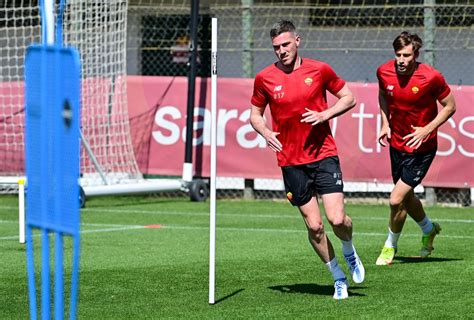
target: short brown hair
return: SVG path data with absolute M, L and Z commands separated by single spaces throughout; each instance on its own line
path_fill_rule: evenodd
M 270 35 L 271 39 L 272 39 L 283 33 L 288 32 L 296 34 L 296 28 L 293 23 L 289 20 L 281 20 L 279 21 L 273 25 L 270 31 Z
M 413 50 L 415 54 L 418 54 L 419 49 L 421 48 L 423 44 L 422 40 L 417 34 L 413 34 L 406 31 L 404 31 L 399 35 L 397 36 L 393 42 L 393 47 L 395 52 L 396 52 L 407 46 L 411 44 L 413 46 Z

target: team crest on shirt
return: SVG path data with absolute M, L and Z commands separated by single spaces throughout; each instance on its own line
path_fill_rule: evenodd
M 313 84 L 313 79 L 309 77 L 308 77 L 304 79 L 304 81 L 307 86 L 311 86 L 312 82 Z
M 417 94 L 419 92 L 419 88 L 416 86 L 415 86 L 411 88 L 412 93 Z
M 282 85 L 277 85 L 275 86 L 273 91 L 276 92 L 283 90 L 282 89 Z

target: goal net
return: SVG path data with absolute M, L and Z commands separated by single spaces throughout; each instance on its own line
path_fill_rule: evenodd
M 127 0 L 68 0 L 65 9 L 63 26 L 64 34 L 64 44 L 74 46 L 79 50 L 82 64 L 82 109 L 81 128 L 84 144 L 81 153 L 81 182 L 82 186 L 112 185 L 142 178 L 135 160 L 134 152 L 130 137 L 126 93 L 126 34 Z M 26 48 L 33 43 L 42 43 L 39 1 L 33 0 L 22 1 L 0 1 L 0 101 L 0 175 L 4 182 L 13 181 L 12 177 L 24 176 L 24 57 Z M 8 183 L 3 183 L 3 190 L 9 190 Z

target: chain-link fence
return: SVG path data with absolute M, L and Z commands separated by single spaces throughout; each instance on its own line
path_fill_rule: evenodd
M 474 52 L 473 38 L 474 0 L 311 0 L 290 1 L 276 0 L 201 0 L 199 8 L 198 53 L 198 76 L 209 77 L 210 49 L 210 17 L 219 18 L 219 50 L 218 61 L 220 77 L 251 78 L 275 58 L 268 32 L 275 21 L 284 18 L 294 20 L 302 39 L 300 51 L 303 56 L 328 62 L 345 80 L 353 82 L 376 82 L 374 67 L 392 57 L 391 41 L 402 29 L 420 33 L 425 43 L 422 58 L 441 70 L 450 84 L 474 85 L 472 56 Z M 84 51 L 84 76 L 97 76 L 100 83 L 101 74 L 119 80 L 124 64 L 123 50 L 125 44 L 122 37 L 126 19 L 126 55 L 127 75 L 186 76 L 188 69 L 191 0 L 143 0 L 85 1 L 73 0 L 68 4 L 77 22 L 66 27 L 66 42 L 77 43 Z M 0 76 L 2 83 L 0 98 L 1 114 L 0 156 L 8 170 L 16 174 L 23 171 L 22 114 L 23 110 L 22 93 L 23 58 L 25 45 L 39 41 L 40 21 L 37 0 L 0 1 Z M 281 181 L 268 181 L 246 180 L 242 178 L 222 181 L 217 195 L 224 197 L 265 198 L 284 198 Z M 470 189 L 455 189 L 437 188 L 421 191 L 419 195 L 428 201 L 466 205 L 472 202 Z M 108 113 L 117 109 L 114 103 L 123 99 L 118 82 L 111 86 L 107 83 L 107 87 L 114 87 L 113 94 L 101 98 L 99 90 L 94 89 L 84 97 L 99 97 L 86 105 L 105 107 L 105 112 L 90 111 L 85 118 L 96 122 L 102 112 L 108 120 L 118 118 Z M 388 190 L 369 190 L 362 193 L 355 188 L 346 193 L 352 199 L 387 199 Z M 130 125 L 140 127 L 136 134 L 149 135 L 152 124 L 143 121 L 152 118 L 152 111 L 130 120 Z M 106 138 L 101 129 L 90 129 L 103 142 L 109 153 L 109 146 L 116 147 L 118 140 Z M 126 163 L 116 158 L 125 154 L 132 160 L 134 152 L 114 152 L 118 157 L 110 157 L 110 163 Z M 125 129 L 128 124 L 125 112 L 125 104 L 120 105 L 124 112 L 121 123 Z M 128 130 L 120 130 L 119 139 L 128 139 Z M 101 31 L 90 25 L 95 22 L 107 28 Z M 11 130 L 13 122 L 19 129 Z
M 303 56 L 328 62 L 344 80 L 355 82 L 376 82 L 375 70 L 378 65 L 393 57 L 392 42 L 395 36 L 403 30 L 418 33 L 425 41 L 422 59 L 442 71 L 448 83 L 474 85 L 472 57 L 474 52 L 472 30 L 474 3 L 469 0 L 387 0 L 383 1 L 369 0 L 308 0 L 304 1 L 247 0 L 235 1 L 201 0 L 199 9 L 198 52 L 198 76 L 209 76 L 210 18 L 216 16 L 219 20 L 219 50 L 218 61 L 220 77 L 254 77 L 256 73 L 275 59 L 271 46 L 269 31 L 274 22 L 283 18 L 290 19 L 295 23 L 302 38 L 300 52 Z M 134 0 L 129 2 L 127 53 L 127 73 L 134 75 L 186 75 L 188 71 L 190 5 L 191 1 L 179 0 Z M 284 198 L 284 192 L 273 184 L 268 188 L 255 188 L 254 181 L 241 180 L 238 187 L 226 186 L 218 190 L 218 197 Z M 428 190 L 430 197 L 425 197 L 425 190 L 419 196 L 428 201 L 467 205 L 471 202 L 469 189 L 455 189 L 437 188 Z M 352 199 L 385 201 L 390 193 L 385 190 L 368 192 L 348 191 L 346 196 Z
M 280 18 L 287 18 L 293 20 L 302 38 L 300 51 L 303 56 L 328 62 L 338 74 L 348 81 L 376 82 L 375 67 L 392 57 L 392 41 L 403 29 L 418 33 L 424 40 L 423 59 L 441 70 L 450 84 L 474 84 L 471 59 L 474 51 L 472 28 L 474 17 L 474 3 L 469 0 L 460 1 L 408 0 L 386 1 L 333 1 L 323 0 L 301 1 L 270 1 L 242 0 L 238 1 L 200 1 L 199 44 L 200 75 L 205 76 L 209 73 L 210 17 L 217 17 L 221 23 L 219 29 L 219 75 L 223 77 L 252 77 L 275 58 L 268 33 L 272 24 Z M 147 75 L 186 75 L 189 38 L 190 1 L 167 1 L 139 0 L 130 2 L 128 17 L 128 73 Z

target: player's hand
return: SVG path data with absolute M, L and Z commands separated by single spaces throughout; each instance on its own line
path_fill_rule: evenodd
M 403 137 L 403 140 L 408 140 L 408 142 L 406 142 L 406 146 L 407 146 L 416 150 L 420 147 L 422 143 L 426 141 L 429 136 L 430 132 L 423 127 L 416 127 L 412 125 L 411 128 L 415 131 Z
M 278 140 L 277 135 L 281 134 L 278 132 L 269 131 L 263 135 L 267 143 L 267 146 L 272 150 L 275 152 L 281 152 L 282 150 L 282 145 L 280 141 Z
M 378 142 L 381 146 L 386 147 L 387 145 L 384 141 L 384 139 L 386 139 L 388 143 L 389 142 L 391 138 L 391 130 L 389 126 L 383 126 L 381 129 L 381 130 L 378 137 Z
M 319 112 L 305 108 L 306 112 L 302 114 L 302 117 L 301 122 L 308 123 L 314 126 L 327 120 L 326 114 L 323 112 Z

